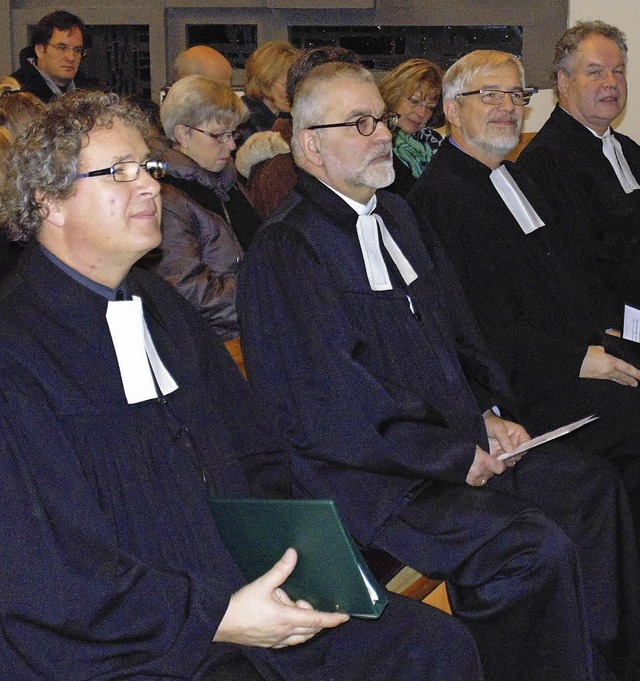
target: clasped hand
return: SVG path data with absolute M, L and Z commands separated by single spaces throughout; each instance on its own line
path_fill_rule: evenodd
M 226 612 L 213 639 L 216 642 L 224 642 L 257 647 L 276 648 L 297 645 L 308 640 L 323 629 L 335 627 L 347 621 L 350 617 L 341 613 L 327 613 L 318 611 L 305 601 L 292 601 L 280 587 L 292 572 L 297 562 L 297 555 L 294 549 L 289 548 L 278 562 L 269 571 L 234 594 L 231 598 Z

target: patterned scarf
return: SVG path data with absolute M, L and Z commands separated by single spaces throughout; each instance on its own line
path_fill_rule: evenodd
M 439 148 L 444 138 L 433 129 L 426 127 L 411 136 L 399 129 L 395 132 L 393 143 L 393 151 L 400 161 L 410 169 L 414 178 L 418 179 L 433 156 Z

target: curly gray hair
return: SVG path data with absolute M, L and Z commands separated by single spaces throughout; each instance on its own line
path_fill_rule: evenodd
M 28 134 L 16 141 L 9 160 L 7 179 L 0 198 L 0 220 L 10 240 L 35 240 L 46 212 L 46 200 L 65 200 L 73 195 L 81 152 L 88 142 L 88 134 L 96 128 L 110 128 L 116 120 L 138 130 L 147 144 L 151 146 L 155 133 L 146 116 L 137 105 L 113 93 L 77 90 L 63 95 L 55 99 Z
M 554 92 L 558 97 L 558 72 L 562 71 L 571 77 L 573 76 L 572 67 L 573 56 L 582 41 L 592 34 L 598 34 L 610 39 L 617 45 L 621 52 L 626 65 L 628 49 L 625 34 L 616 27 L 599 20 L 579 21 L 572 27 L 566 30 L 557 43 L 555 47 L 551 76 Z

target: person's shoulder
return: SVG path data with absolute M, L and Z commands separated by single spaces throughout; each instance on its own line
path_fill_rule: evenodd
M 42 76 L 32 65 L 28 64 L 24 69 L 20 69 L 16 78 L 21 86 L 21 91 L 29 93 L 41 100 L 45 104 L 49 103 L 56 97 L 55 93 L 51 90 Z
M 614 133 L 615 137 L 621 144 L 624 150 L 632 149 L 636 152 L 640 152 L 640 145 L 632 138 L 616 130 Z
M 436 205 L 452 201 L 463 202 L 467 200 L 468 190 L 477 185 L 478 178 L 465 171 L 473 170 L 469 166 L 467 155 L 457 149 L 450 143 L 445 141 L 438 152 L 429 163 L 406 198 L 410 204 L 420 209 L 427 209 Z
M 518 158 L 518 164 L 528 162 L 533 158 L 542 158 L 546 156 L 565 155 L 581 149 L 593 137 L 591 132 L 571 115 L 557 105 L 547 120 L 540 129 L 532 138 L 521 152 Z
M 168 182 L 160 181 L 161 191 L 163 218 L 168 213 L 175 214 L 179 219 L 185 220 L 185 210 L 190 210 L 196 203 L 186 191 L 183 187 L 178 187 Z
M 241 266 L 241 271 L 259 260 L 265 260 L 275 267 L 279 262 L 283 266 L 300 258 L 305 259 L 310 257 L 316 259 L 315 251 L 309 238 L 307 231 L 312 228 L 315 221 L 313 203 L 302 197 L 294 191 L 287 195 L 276 211 L 263 223 L 245 257 Z

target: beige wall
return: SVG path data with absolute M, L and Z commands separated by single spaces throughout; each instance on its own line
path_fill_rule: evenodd
M 617 26 L 626 32 L 629 49 L 628 74 L 629 92 L 628 104 L 625 113 L 613 124 L 619 130 L 640 142 L 640 118 L 637 113 L 640 109 L 640 34 L 635 28 L 640 24 L 640 2 L 636 0 L 613 0 L 605 4 L 601 0 L 569 0 L 569 26 L 578 20 L 599 19 Z M 551 90 L 545 90 L 534 97 L 528 110 L 525 131 L 537 131 L 546 119 L 555 104 Z

